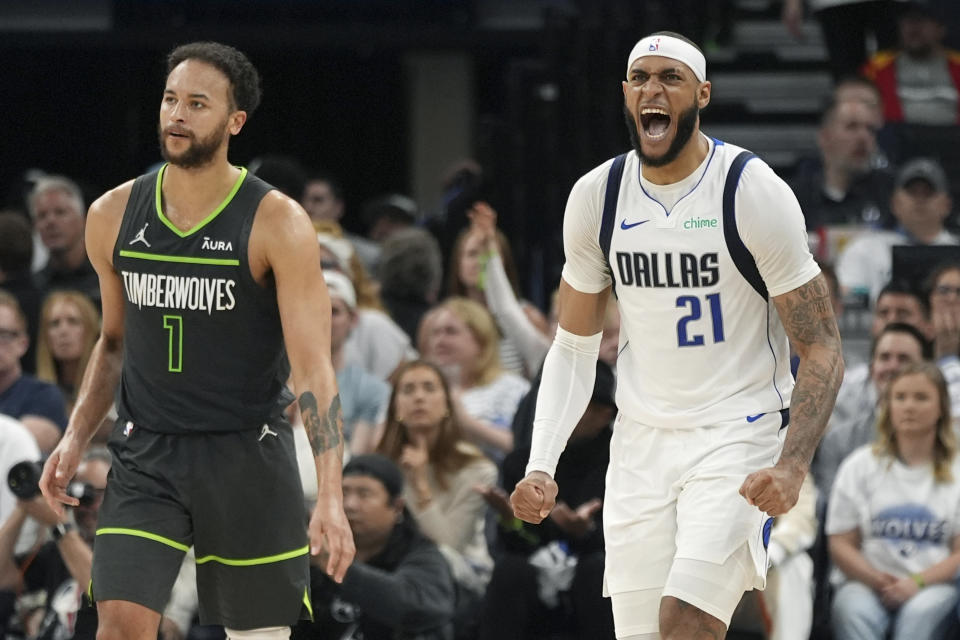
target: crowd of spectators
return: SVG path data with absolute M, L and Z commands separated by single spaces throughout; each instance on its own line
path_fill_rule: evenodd
M 561 493 L 550 517 L 537 527 L 514 519 L 507 497 L 525 466 L 541 365 L 555 330 L 554 309 L 539 309 L 523 298 L 510 241 L 499 231 L 494 206 L 482 200 L 459 202 L 480 169 L 469 161 L 447 177 L 458 216 L 426 218 L 411 198 L 395 192 L 356 207 L 330 172 L 306 172 L 291 158 L 267 157 L 250 168 L 301 203 L 315 225 L 332 309 L 332 356 L 343 407 L 345 440 L 344 505 L 358 553 L 342 585 L 328 580 L 316 558 L 312 580 L 313 620 L 294 628 L 294 638 L 416 638 L 438 640 L 478 638 L 614 638 L 610 605 L 602 596 L 604 475 L 616 413 L 615 375 L 620 317 L 614 303 L 607 312 L 593 398 L 557 468 Z M 771 531 L 769 589 L 747 595 L 731 626 L 779 640 L 815 638 L 938 638 L 959 630 L 957 576 L 960 559 L 960 480 L 955 453 L 960 419 L 960 243 L 952 198 L 960 189 L 960 165 L 949 162 L 960 119 L 960 54 L 944 48 L 945 27 L 935 11 L 918 2 L 812 2 L 834 60 L 835 88 L 822 114 L 815 157 L 805 158 L 783 178 L 793 187 L 806 217 L 811 249 L 837 279 L 835 307 L 869 314 L 868 349 L 849 348 L 844 385 L 798 504 Z M 65 426 L 99 329 L 99 290 L 84 244 L 85 204 L 81 190 L 68 176 L 37 175 L 18 210 L 0 211 L 0 481 L 19 463 L 38 461 L 55 446 Z M 114 425 L 108 416 L 72 485 L 82 504 L 59 518 L 36 495 L 0 486 L 0 635 L 6 638 L 92 638 L 96 614 L 85 600 L 96 519 L 111 459 L 104 445 Z M 221 630 L 198 625 L 193 559 L 188 553 L 160 630 L 163 640 L 222 638 Z M 295 432 L 307 509 L 317 490 L 307 439 L 301 428 Z M 869 56 L 858 39 L 833 37 L 860 19 L 888 49 Z M 894 256 L 895 247 L 915 248 L 916 264 L 908 271 Z M 794 27 L 803 3 L 786 0 L 784 18 Z M 879 22 L 856 17 L 877 7 L 887 12 Z M 909 146 L 920 139 L 934 142 L 918 153 Z M 923 249 L 942 248 L 933 262 Z M 295 407 L 289 419 L 301 426 Z

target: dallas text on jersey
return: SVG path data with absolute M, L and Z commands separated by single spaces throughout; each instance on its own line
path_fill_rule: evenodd
M 691 253 L 664 253 L 616 252 L 616 260 L 620 277 L 620 284 L 627 286 L 666 288 L 683 288 L 708 287 L 717 284 L 719 276 L 718 253 L 708 253 L 698 256 Z

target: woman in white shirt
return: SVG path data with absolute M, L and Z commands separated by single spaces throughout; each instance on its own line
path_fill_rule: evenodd
M 843 573 L 833 601 L 833 626 L 836 637 L 846 640 L 872 639 L 913 640 L 942 639 L 953 619 L 959 595 L 954 580 L 960 564 L 960 469 L 955 458 L 956 444 L 951 426 L 949 397 L 943 376 L 934 364 L 922 362 L 908 366 L 891 381 L 884 396 L 875 442 L 854 451 L 840 466 L 829 504 L 826 528 L 832 562 Z

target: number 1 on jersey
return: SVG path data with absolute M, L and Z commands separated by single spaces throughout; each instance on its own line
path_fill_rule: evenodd
M 690 336 L 687 327 L 688 323 L 700 319 L 701 315 L 701 302 L 697 296 L 678 296 L 675 307 L 689 307 L 689 313 L 681 318 L 677 324 L 678 346 L 682 347 L 691 346 L 704 346 L 704 336 L 699 334 Z M 724 335 L 723 320 L 719 293 L 705 295 L 709 307 L 713 330 L 713 342 L 718 343 L 724 341 Z
M 168 342 L 169 363 L 168 368 L 169 372 L 182 372 L 182 353 L 183 337 L 182 316 L 176 315 L 163 315 L 163 327 L 169 331 Z

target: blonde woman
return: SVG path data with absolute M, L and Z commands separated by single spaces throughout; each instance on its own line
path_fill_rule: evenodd
M 514 441 L 511 424 L 518 405 L 531 386 L 526 379 L 501 367 L 499 352 L 500 336 L 491 314 L 481 305 L 464 297 L 449 298 L 425 317 L 421 333 L 423 358 L 438 366 L 444 373 L 453 390 L 453 401 L 459 422 L 467 439 L 479 445 L 496 462 L 513 449 Z
M 834 596 L 832 618 L 835 636 L 844 639 L 934 640 L 943 637 L 954 616 L 959 594 L 953 580 L 960 565 L 960 469 L 955 458 L 956 444 L 951 426 L 949 397 L 943 375 L 933 363 L 919 362 L 906 367 L 893 378 L 883 398 L 876 441 L 853 452 L 841 465 L 830 498 L 826 528 L 831 558 L 844 577 Z
M 76 398 L 76 393 L 95 343 L 100 333 L 100 314 L 87 296 L 79 291 L 59 290 L 49 294 L 42 305 L 37 345 L 37 378 L 58 385 L 65 398 L 68 416 Z

